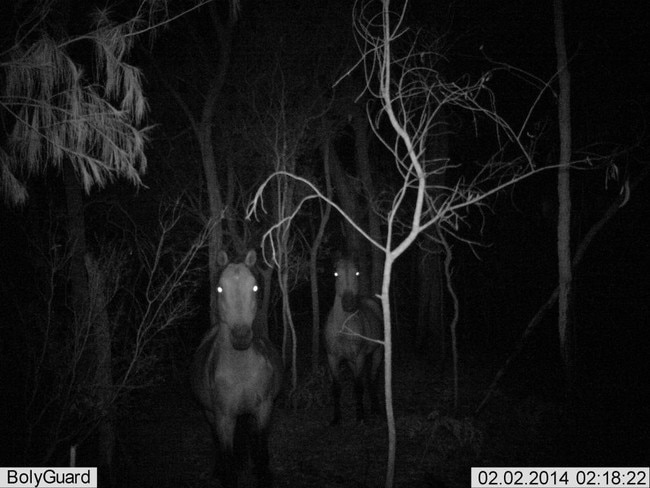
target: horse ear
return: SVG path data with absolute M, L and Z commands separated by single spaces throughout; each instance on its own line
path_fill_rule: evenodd
M 256 251 L 252 249 L 247 253 L 247 254 L 244 262 L 246 266 L 250 268 L 255 264 L 256 260 Z
M 217 258 L 217 262 L 219 266 L 223 266 L 227 265 L 229 261 L 227 253 L 222 250 L 218 252 Z

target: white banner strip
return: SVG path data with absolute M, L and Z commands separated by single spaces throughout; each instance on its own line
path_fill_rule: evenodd
M 594 487 L 607 488 L 650 488 L 650 467 L 480 467 L 471 467 L 471 488 L 497 488 L 590 488 Z
M 93 467 L 40 468 L 28 467 L 0 467 L 0 488 L 97 488 L 97 468 Z

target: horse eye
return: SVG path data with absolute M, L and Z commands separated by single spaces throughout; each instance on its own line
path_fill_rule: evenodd
M 253 286 L 253 291 L 256 292 L 258 291 L 258 286 L 256 285 Z
M 220 293 L 224 292 L 223 291 L 223 288 L 220 286 L 217 287 L 217 292 Z
M 357 276 L 361 275 L 360 274 L 358 270 L 355 274 Z
M 338 272 L 334 272 L 334 276 L 337 277 L 339 276 Z

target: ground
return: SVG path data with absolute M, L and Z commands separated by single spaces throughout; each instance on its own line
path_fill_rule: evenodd
M 394 360 L 394 402 L 398 441 L 395 483 L 396 487 L 469 487 L 471 466 L 603 466 L 640 464 L 649 447 L 627 446 L 629 453 L 622 453 L 625 442 L 636 443 L 634 436 L 621 439 L 621 432 L 634 431 L 634 414 L 623 418 L 621 413 L 600 414 L 596 409 L 592 419 L 569 420 L 562 401 L 545 399 L 535 396 L 498 392 L 478 417 L 473 414 L 493 378 L 495 369 L 466 365 L 459 379 L 459 409 L 453 414 L 453 384 L 450 370 L 441 374 L 425 358 L 403 355 Z M 380 418 L 361 425 L 355 421 L 350 379 L 344 385 L 343 422 L 334 428 L 328 424 L 332 413 L 327 392 L 327 375 L 323 373 L 309 377 L 309 382 L 292 397 L 295 408 L 286 393 L 279 399 L 274 415 L 270 440 L 271 460 L 277 487 L 384 487 L 387 434 L 386 423 Z M 213 449 L 207 426 L 186 385 L 181 379 L 142 393 L 121 425 L 120 456 L 126 467 L 120 477 L 120 486 L 145 487 L 219 487 L 209 476 Z M 243 486 L 254 486 L 249 476 L 244 476 Z M 645 424 L 637 436 L 640 440 L 648 432 Z M 602 422 L 622 424 L 622 430 Z

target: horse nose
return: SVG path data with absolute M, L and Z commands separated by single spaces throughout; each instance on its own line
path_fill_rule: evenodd
M 249 348 L 252 342 L 253 336 L 252 328 L 248 325 L 239 325 L 241 326 L 236 326 L 231 329 L 231 340 L 233 347 L 237 350 L 245 350 Z
M 355 293 L 349 292 L 345 292 L 342 297 L 342 306 L 344 311 L 350 313 L 355 312 L 358 308 L 358 297 Z

